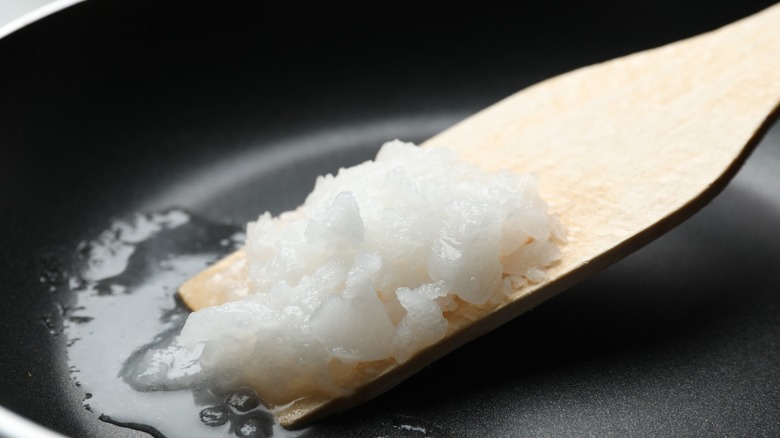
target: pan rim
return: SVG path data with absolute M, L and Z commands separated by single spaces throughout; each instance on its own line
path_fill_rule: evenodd
M 55 0 L 47 4 L 27 12 L 7 23 L 0 26 L 0 39 L 4 38 L 25 27 L 31 24 L 78 3 L 86 0 Z
M 7 436 L 11 438 L 16 437 L 57 438 L 64 438 L 64 436 L 40 425 L 0 405 L 0 435 Z

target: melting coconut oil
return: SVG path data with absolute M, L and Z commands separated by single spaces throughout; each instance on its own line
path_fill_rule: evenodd
M 156 438 L 279 437 L 310 437 L 316 435 L 315 428 L 291 431 L 279 426 L 253 390 L 222 376 L 218 382 L 204 376 L 197 361 L 200 351 L 168 348 L 181 330 L 190 312 L 176 296 L 177 289 L 184 281 L 243 245 L 245 237 L 241 227 L 217 224 L 181 210 L 171 210 L 163 213 L 137 214 L 129 218 L 112 220 L 96 237 L 79 243 L 74 255 L 47 261 L 39 280 L 53 292 L 60 291 L 67 302 L 60 305 L 63 318 L 62 333 L 65 337 L 71 378 L 85 393 L 84 406 L 106 422 L 146 432 Z M 453 431 L 412 416 L 387 416 L 371 433 L 384 437 L 421 437 L 462 436 Z M 60 334 L 50 316 L 42 319 L 54 337 Z

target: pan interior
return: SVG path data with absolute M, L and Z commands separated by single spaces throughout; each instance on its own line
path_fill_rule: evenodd
M 109 1 L 80 4 L 0 40 L 4 61 L 0 74 L 0 135 L 6 156 L 1 162 L 0 202 L 6 207 L 0 218 L 0 283 L 4 295 L 0 391 L 0 404 L 68 436 L 144 436 L 139 432 L 102 422 L 83 407 L 85 393 L 69 370 L 63 315 L 74 296 L 60 293 L 79 243 L 94 240 L 115 221 L 178 209 L 229 235 L 265 209 L 276 213 L 297 206 L 312 186 L 314 176 L 371 158 L 382 142 L 396 137 L 418 142 L 502 97 L 550 75 L 701 32 L 754 12 L 770 2 L 663 4 L 653 11 L 640 5 L 532 6 L 510 13 L 486 10 L 448 12 L 381 7 L 358 24 L 331 10 L 328 20 L 303 18 L 290 9 L 277 16 L 256 7 L 227 11 L 212 5 L 187 9 L 161 1 Z M 656 435 L 780 435 L 777 424 L 779 301 L 780 200 L 777 196 L 780 137 L 775 127 L 726 191 L 690 221 L 637 253 L 548 303 L 444 358 L 384 396 L 312 429 L 317 436 L 421 436 L 420 428 L 435 436 L 568 436 L 645 433 Z M 271 22 L 285 19 L 291 24 L 281 33 Z

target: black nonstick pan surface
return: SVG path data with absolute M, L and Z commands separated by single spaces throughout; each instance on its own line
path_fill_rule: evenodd
M 713 29 L 771 5 L 765 1 L 520 2 L 509 9 L 480 4 L 423 5 L 418 3 L 366 4 L 348 10 L 329 5 L 264 5 L 242 2 L 109 1 L 80 3 L 0 38 L 0 406 L 62 434 L 77 437 L 145 436 L 140 432 L 106 423 L 83 407 L 85 393 L 69 370 L 67 337 L 57 334 L 63 326 L 60 266 L 112 219 L 179 208 L 205 220 L 237 228 L 266 209 L 277 213 L 297 206 L 312 187 L 315 176 L 371 158 L 382 142 L 396 138 L 418 142 L 507 95 L 550 76 Z M 772 128 L 728 188 L 692 219 L 635 254 L 523 316 L 451 354 L 379 398 L 309 429 L 307 436 L 339 437 L 346 436 L 780 436 L 780 127 Z M 0 424 L 0 436 L 13 434 L 7 424 Z

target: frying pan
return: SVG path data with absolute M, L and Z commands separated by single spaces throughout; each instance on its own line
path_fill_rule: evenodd
M 80 3 L 46 17 L 0 39 L 0 206 L 0 375 L 1 435 L 18 437 L 15 414 L 68 436 L 122 437 L 146 434 L 104 422 L 83 407 L 84 392 L 70 376 L 65 338 L 53 335 L 63 324 L 50 283 L 60 281 L 56 265 L 114 218 L 178 207 L 214 222 L 241 225 L 266 209 L 276 213 L 297 206 L 312 186 L 314 176 L 371 158 L 382 142 L 394 138 L 418 142 L 509 94 L 552 75 L 710 30 L 769 6 L 767 1 L 522 2 L 507 10 L 481 5 L 434 7 L 415 3 L 369 4 L 346 11 L 333 6 L 264 5 L 231 2 L 103 1 Z M 772 128 L 735 179 L 717 199 L 685 224 L 591 279 L 444 358 L 381 397 L 311 428 L 310 436 L 421 436 L 421 427 L 430 436 L 780 436 L 780 171 L 780 130 Z

